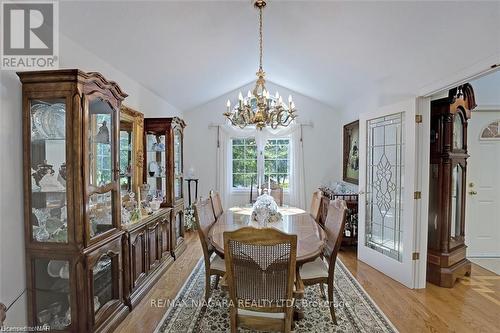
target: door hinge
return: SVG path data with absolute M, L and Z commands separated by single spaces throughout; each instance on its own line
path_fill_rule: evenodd
M 414 199 L 421 199 L 421 193 L 420 191 L 416 191 L 415 193 L 414 191 Z
M 419 252 L 413 252 L 412 255 L 412 260 L 419 260 Z
M 423 120 L 422 115 L 415 115 L 415 121 L 417 124 L 422 123 Z

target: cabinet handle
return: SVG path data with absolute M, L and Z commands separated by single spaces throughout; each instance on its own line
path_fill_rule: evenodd
M 470 193 L 468 194 L 473 195 L 477 195 L 477 191 L 472 190 L 468 192 Z

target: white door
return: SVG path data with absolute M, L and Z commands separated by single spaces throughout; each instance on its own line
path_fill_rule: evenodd
M 416 261 L 412 260 L 412 254 L 415 250 L 416 239 L 414 194 L 416 173 L 416 126 L 415 119 L 416 99 L 381 108 L 373 112 L 360 115 L 360 139 L 359 214 L 358 259 L 366 263 L 410 288 L 415 288 Z
M 468 152 L 470 156 L 467 162 L 467 179 L 466 234 L 467 256 L 472 257 L 500 257 L 500 134 L 496 139 L 491 131 L 496 126 L 498 132 L 500 128 L 500 111 L 473 111 L 471 118 L 468 123 Z M 487 127 L 491 124 L 491 130 Z

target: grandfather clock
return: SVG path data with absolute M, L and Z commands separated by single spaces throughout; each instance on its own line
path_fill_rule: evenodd
M 466 259 L 465 230 L 466 177 L 467 153 L 467 122 L 471 115 L 471 111 L 476 105 L 472 86 L 468 83 L 448 91 L 448 97 L 437 100 L 431 102 L 431 123 L 429 203 L 428 237 L 427 280 L 432 283 L 444 287 L 451 288 L 458 277 L 471 274 L 471 263 Z

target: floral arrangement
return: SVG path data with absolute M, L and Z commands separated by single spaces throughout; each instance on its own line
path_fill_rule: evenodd
M 267 194 L 262 194 L 264 195 L 259 196 L 254 204 L 252 208 L 252 220 L 259 223 L 266 225 L 268 223 L 273 223 L 281 221 L 282 215 L 278 210 L 278 206 L 275 201 L 273 197 Z
M 194 210 L 191 205 L 191 207 L 187 207 L 184 212 L 184 222 L 185 230 L 187 231 L 196 229 L 195 228 L 195 221 Z

